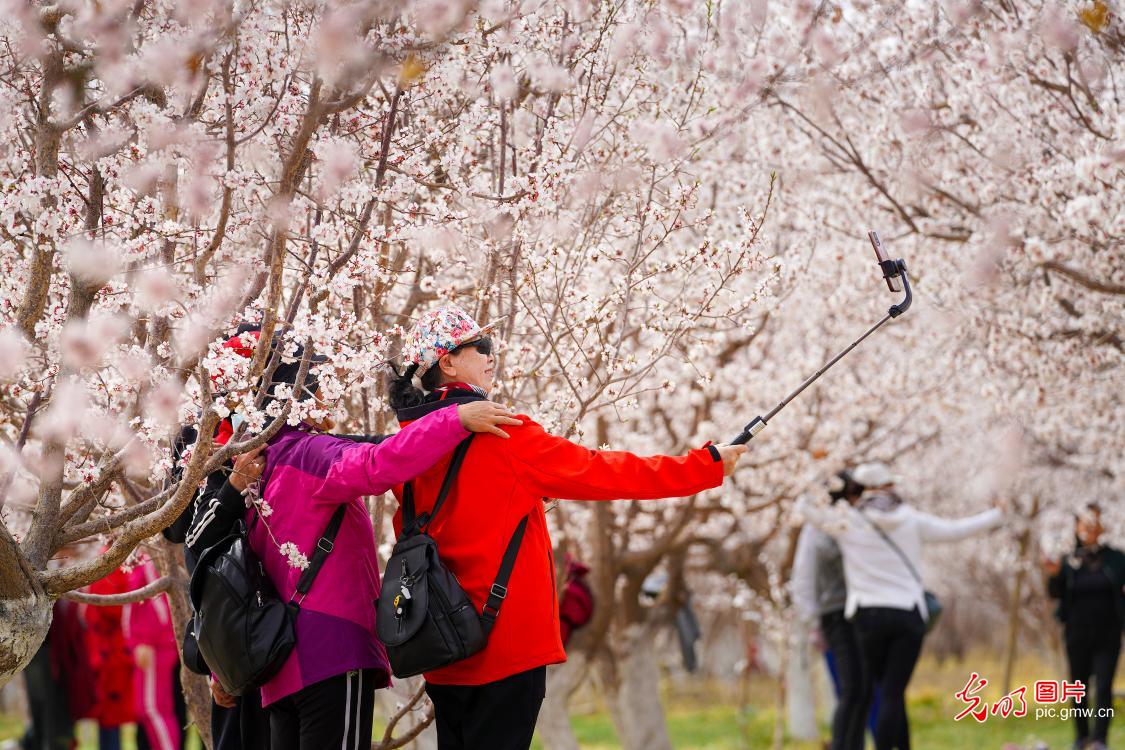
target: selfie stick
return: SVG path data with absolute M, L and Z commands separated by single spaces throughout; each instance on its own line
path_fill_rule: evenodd
M 887 255 L 876 232 L 871 230 L 868 234 L 889 289 L 893 292 L 905 292 L 905 297 L 899 303 L 891 306 L 885 316 L 825 364 L 764 416 L 758 416 L 744 427 L 741 433 L 731 443 L 732 445 L 745 444 L 766 427 L 769 421 L 802 392 L 868 337 L 890 320 L 898 317 L 908 310 L 912 301 L 912 293 L 905 263 L 903 259 L 891 260 Z

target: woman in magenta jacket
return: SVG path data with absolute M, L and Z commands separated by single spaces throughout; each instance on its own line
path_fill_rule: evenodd
M 301 573 L 337 507 L 345 505 L 345 514 L 331 551 L 300 608 L 296 623 L 296 646 L 278 673 L 261 688 L 262 705 L 270 715 L 271 750 L 370 747 L 375 689 L 388 686 L 390 673 L 386 655 L 375 635 L 375 603 L 381 590 L 374 531 L 363 496 L 380 494 L 428 469 L 473 431 L 507 436 L 497 425 L 519 425 L 509 412 L 491 403 L 483 402 L 437 414 L 377 443 L 361 443 L 322 433 L 313 425 L 284 426 L 267 444 L 262 480 L 265 487 L 259 508 L 247 510 L 250 543 L 283 601 L 293 599 Z

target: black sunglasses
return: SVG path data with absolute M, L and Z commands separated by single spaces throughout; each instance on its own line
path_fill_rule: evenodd
M 492 340 L 490 336 L 483 336 L 481 338 L 459 345 L 448 353 L 452 354 L 465 348 L 474 348 L 479 353 L 485 356 L 492 355 Z

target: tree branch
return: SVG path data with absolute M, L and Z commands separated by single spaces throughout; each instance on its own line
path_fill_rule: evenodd
M 1093 291 L 1113 295 L 1125 295 L 1125 285 L 1099 280 L 1057 261 L 1045 261 L 1039 265 L 1049 272 L 1053 272 Z
M 171 576 L 163 576 L 134 591 L 117 594 L 96 594 L 74 591 L 64 593 L 61 597 L 75 602 L 99 606 L 116 606 L 140 602 L 172 589 L 176 582 Z

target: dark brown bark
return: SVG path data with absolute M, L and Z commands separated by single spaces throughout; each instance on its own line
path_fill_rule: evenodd
M 52 178 L 58 174 L 58 159 L 62 133 L 50 119 L 51 103 L 56 89 L 64 77 L 63 53 L 56 49 L 43 58 L 43 80 L 36 103 L 34 138 L 34 163 L 36 174 L 41 177 Z M 17 326 L 29 340 L 35 341 L 35 325 L 41 318 L 48 294 L 53 266 L 55 248 L 51 242 L 36 237 L 32 239 L 31 257 L 27 285 L 17 313 Z M 46 196 L 44 210 L 51 211 L 56 205 L 52 196 Z

